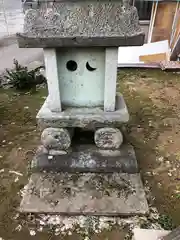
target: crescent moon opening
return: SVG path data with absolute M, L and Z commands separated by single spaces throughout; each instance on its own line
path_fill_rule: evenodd
M 98 68 L 94 68 L 90 66 L 89 62 L 87 62 L 86 65 L 87 70 L 92 71 L 94 71 Z

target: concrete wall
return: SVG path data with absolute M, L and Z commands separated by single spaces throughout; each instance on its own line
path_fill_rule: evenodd
M 16 34 L 16 32 L 22 31 L 23 25 L 23 20 L 24 16 L 22 12 L 21 4 L 21 0 L 0 0 L 0 38 L 2 38 L 9 35 Z

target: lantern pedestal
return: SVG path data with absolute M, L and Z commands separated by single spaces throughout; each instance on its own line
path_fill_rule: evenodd
M 64 151 L 59 152 L 50 150 L 48 151 L 41 145 L 39 147 L 35 156 L 33 159 L 31 166 L 31 170 L 34 172 L 44 172 L 42 171 L 51 172 L 62 172 L 78 173 L 76 172 L 85 173 L 89 172 L 100 173 L 111 173 L 115 172 L 120 173 L 129 173 L 131 174 L 139 172 L 138 166 L 134 150 L 132 146 L 128 144 L 123 143 L 119 149 L 115 150 L 104 149 L 96 147 L 95 144 L 91 144 L 83 143 L 83 138 L 80 144 L 74 143 L 71 149 L 67 152 L 62 152 Z
M 47 97 L 47 99 L 37 115 L 37 121 L 40 128 L 42 130 L 48 127 L 63 128 L 61 127 L 68 128 L 74 128 L 78 127 L 80 128 L 92 130 L 96 130 L 97 128 L 110 126 L 113 127 L 121 127 L 123 123 L 124 123 L 128 122 L 129 118 L 129 114 L 123 97 L 122 95 L 118 95 L 117 94 L 116 99 L 115 111 L 111 112 L 105 112 L 102 108 L 98 107 L 90 108 L 85 107 L 77 108 L 67 108 L 66 110 L 59 112 L 61 111 L 53 112 L 51 111 L 48 104 L 49 100 Z

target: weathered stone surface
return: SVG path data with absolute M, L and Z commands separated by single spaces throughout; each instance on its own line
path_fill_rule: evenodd
M 104 112 L 104 110 L 99 108 L 70 108 L 65 110 L 61 112 L 51 112 L 48 106 L 48 97 L 46 100 L 44 104 L 37 115 L 37 121 L 40 128 L 40 129 L 44 129 L 50 127 L 60 128 L 71 127 L 77 127 L 86 129 L 95 130 L 98 128 L 105 127 L 119 127 L 124 123 L 128 122 L 129 118 L 129 114 L 123 97 L 122 95 L 118 95 L 116 98 L 116 110 L 113 112 Z
M 72 147 L 72 151 L 64 155 L 57 155 L 49 153 L 39 152 L 35 156 L 32 162 L 32 171 L 37 172 L 41 171 L 54 172 L 85 172 L 108 173 L 118 172 L 131 173 L 138 173 L 138 166 L 134 150 L 132 146 L 127 144 L 127 145 L 123 144 L 119 150 L 105 150 L 97 148 L 95 145 L 80 145 Z
M 46 149 L 43 145 L 39 145 L 41 146 L 38 146 L 36 153 L 37 155 L 42 154 L 48 154 L 48 152 L 49 152 L 47 148 Z
M 47 38 L 29 37 L 22 33 L 18 33 L 17 36 L 18 43 L 20 48 L 45 48 L 52 47 L 50 48 L 61 47 L 90 47 L 88 46 L 95 47 L 109 47 L 130 46 L 135 46 L 142 45 L 144 42 L 144 34 L 140 34 L 136 36 L 131 36 L 127 38 L 121 37 L 82 37 L 78 36 L 76 37 L 56 38 L 52 36 L 52 37 Z
M 103 149 L 118 149 L 121 145 L 123 141 L 123 136 L 120 130 L 116 128 L 110 128 L 105 127 L 107 128 L 101 128 L 96 131 L 95 134 L 94 138 L 96 146 Z
M 71 144 L 71 138 L 69 133 L 67 129 L 63 128 L 46 128 L 42 133 L 41 137 L 41 141 L 44 147 L 49 150 L 49 149 L 58 150 L 65 150 L 69 148 Z
M 18 34 L 18 38 L 20 47 L 49 47 L 80 46 L 78 47 L 87 46 L 113 46 L 142 45 L 144 42 L 144 34 L 140 28 L 137 10 L 135 7 L 129 5 L 127 1 L 107 1 L 102 1 L 41 1 L 37 5 L 37 9 L 30 9 L 26 11 L 24 28 L 24 32 L 22 34 Z
M 82 174 L 54 173 L 50 174 L 44 173 L 33 173 L 26 188 L 25 186 L 24 195 L 20 207 L 20 212 L 37 213 L 56 213 L 64 215 L 92 215 L 115 216 L 139 215 L 148 213 L 148 207 L 141 180 L 139 174 L 121 174 L 117 173 L 111 174 L 98 174 L 90 173 Z
M 134 233 L 133 240 L 159 240 L 163 237 L 167 235 L 167 234 L 171 232 L 169 231 L 162 230 L 148 229 L 141 229 L 137 228 L 133 229 L 133 235 Z

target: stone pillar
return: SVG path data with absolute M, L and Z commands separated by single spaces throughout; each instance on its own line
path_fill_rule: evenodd
M 46 70 L 46 74 L 48 87 L 48 91 L 49 95 L 48 98 L 48 103 L 49 109 L 53 112 L 61 112 L 62 108 L 61 107 L 61 100 L 59 83 L 58 76 L 57 61 L 56 54 L 56 50 L 52 48 L 48 48 L 50 49 L 44 49 L 44 55 Z
M 105 79 L 104 98 L 104 111 L 111 112 L 115 111 L 115 107 L 116 91 L 117 70 L 118 58 L 118 48 L 116 47 L 113 48 L 111 47 L 105 49 Z

